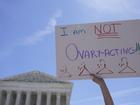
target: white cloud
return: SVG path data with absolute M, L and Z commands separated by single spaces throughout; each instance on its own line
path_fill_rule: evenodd
M 113 96 L 118 97 L 128 96 L 128 94 L 130 94 L 139 93 L 140 91 L 140 87 L 135 87 L 133 88 L 127 89 L 115 92 L 111 95 L 115 95 Z
M 72 102 L 70 103 L 73 105 L 82 104 L 83 103 L 87 103 L 92 101 L 101 100 L 103 99 L 102 96 L 98 96 L 94 97 L 86 98 L 83 99 L 75 100 Z
M 62 12 L 63 11 L 59 10 L 58 11 L 57 10 L 49 20 L 48 23 L 45 28 L 41 30 L 36 32 L 32 35 L 27 36 L 22 39 L 17 41 L 15 44 L 11 44 L 10 47 L 0 49 L 0 59 L 4 58 L 11 55 L 13 53 L 17 46 L 26 45 L 33 45 L 41 41 L 48 35 L 54 32 L 55 25 L 57 24 L 57 19 L 60 17 L 62 17 Z
M 126 102 L 128 103 L 119 104 L 122 105 L 137 105 L 137 103 L 133 102 Z
M 139 14 L 140 16 L 140 8 L 138 4 L 139 1 L 135 0 L 131 1 L 133 0 L 77 0 L 78 2 L 84 6 L 86 7 L 83 9 L 88 8 L 91 10 L 92 8 L 92 10 L 102 14 L 106 13 L 111 14 L 116 14 L 114 15 L 118 14 L 123 15 L 121 14 L 125 15 L 128 14 L 126 15 L 131 14 L 129 15 L 134 14 Z
M 115 92 L 114 91 L 111 95 L 115 98 L 119 98 L 130 95 L 131 96 L 130 94 L 140 93 L 140 87 L 134 87 L 136 88 L 132 88 L 119 91 Z M 73 101 L 72 104 L 73 105 L 81 104 L 85 102 L 86 103 L 96 101 L 101 101 L 103 98 L 103 96 L 97 96 L 95 97 L 91 97 L 77 100 Z M 136 103 L 132 102 L 128 102 L 130 103 L 125 103 L 119 105 L 136 105 Z
M 48 22 L 48 23 L 45 28 L 41 30 L 36 32 L 32 35 L 30 35 L 24 38 L 22 44 L 25 45 L 33 45 L 41 41 L 48 35 L 54 32 L 55 25 L 57 24 L 57 18 L 61 17 L 62 16 L 62 12 L 63 11 L 59 10 L 55 12 L 53 16 L 52 16 Z
M 128 89 L 120 91 L 114 92 L 112 95 L 115 97 L 119 97 L 128 96 L 128 94 L 133 94 L 139 92 L 140 92 L 140 87 L 136 87 L 134 88 Z

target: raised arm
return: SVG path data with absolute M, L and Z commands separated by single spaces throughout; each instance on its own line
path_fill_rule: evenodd
M 103 78 L 100 78 L 93 74 L 91 75 L 93 76 L 92 80 L 100 86 L 104 99 L 105 105 L 114 105 L 114 103 L 111 96 L 109 91 Z

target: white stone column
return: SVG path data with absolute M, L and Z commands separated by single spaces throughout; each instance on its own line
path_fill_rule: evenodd
M 27 90 L 26 95 L 26 100 L 25 105 L 30 105 L 31 92 L 28 92 Z
M 15 105 L 20 105 L 21 93 L 21 91 L 17 91 L 16 101 Z
M 70 105 L 70 94 L 68 92 L 66 95 L 66 105 Z
M 38 92 L 37 95 L 37 104 L 35 105 L 41 105 L 41 92 Z
M 11 92 L 12 91 L 7 91 L 7 96 L 5 105 L 10 105 Z
M 56 104 L 56 105 L 60 105 L 60 97 L 61 99 L 60 95 L 61 97 L 60 93 L 57 93 Z
M 51 93 L 49 93 L 51 92 L 47 93 L 47 101 L 46 99 L 47 103 L 46 105 L 51 105 Z

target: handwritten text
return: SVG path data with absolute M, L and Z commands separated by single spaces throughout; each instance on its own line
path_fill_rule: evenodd
M 91 59 L 103 57 L 107 57 L 118 56 L 134 54 L 136 52 L 136 48 L 135 47 L 121 48 L 104 49 L 99 50 L 91 49 L 81 49 L 77 47 L 79 46 L 75 45 L 77 44 L 71 43 L 67 45 L 66 48 L 65 53 L 68 60 L 72 61 L 76 61 L 78 59 Z

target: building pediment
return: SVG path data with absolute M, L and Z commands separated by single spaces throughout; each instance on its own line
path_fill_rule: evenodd
M 2 81 L 11 81 L 26 82 L 40 82 L 55 83 L 67 83 L 69 82 L 60 81 L 58 80 L 54 77 L 46 73 L 45 73 L 38 71 L 32 71 L 30 72 L 24 73 L 10 77 L 2 79 Z

